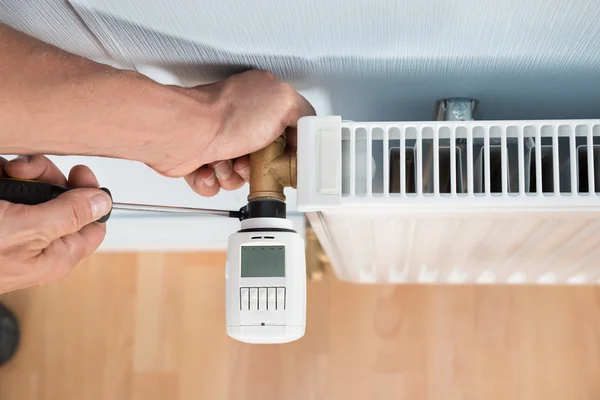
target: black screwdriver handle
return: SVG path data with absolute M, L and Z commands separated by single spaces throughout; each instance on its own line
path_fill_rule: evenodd
M 52 184 L 44 182 L 14 179 L 10 178 L 0 178 L 0 200 L 4 200 L 15 204 L 32 205 L 37 205 L 51 200 L 72 189 L 64 186 Z M 105 223 L 110 218 L 112 210 L 96 222 Z M 110 192 L 107 188 L 99 188 L 110 196 L 112 201 L 112 196 Z

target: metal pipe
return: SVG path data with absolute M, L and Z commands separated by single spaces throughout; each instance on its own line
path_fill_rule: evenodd
M 462 98 L 449 98 L 437 102 L 434 117 L 435 120 L 440 121 L 468 121 L 473 120 L 473 114 L 477 105 L 477 101 L 472 99 Z

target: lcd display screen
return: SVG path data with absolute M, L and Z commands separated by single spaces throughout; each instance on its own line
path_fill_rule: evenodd
M 285 246 L 242 246 L 241 253 L 241 277 L 285 277 Z

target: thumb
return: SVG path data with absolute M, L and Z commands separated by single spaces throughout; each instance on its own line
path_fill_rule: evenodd
M 32 213 L 36 214 L 35 220 L 39 221 L 39 225 L 45 229 L 55 239 L 80 231 L 85 226 L 96 221 L 110 212 L 112 206 L 111 199 L 105 192 L 98 189 L 73 189 L 62 194 L 53 200 L 43 203 L 32 208 Z

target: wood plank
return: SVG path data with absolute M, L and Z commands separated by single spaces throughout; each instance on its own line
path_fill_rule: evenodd
M 353 285 L 338 281 L 328 272 L 322 281 L 308 283 L 307 336 L 291 344 L 271 346 L 241 344 L 227 337 L 224 325 L 224 253 L 130 253 L 104 254 L 94 255 L 59 283 L 7 294 L 0 298 L 20 317 L 24 337 L 17 358 L 0 370 L 0 399 L 50 400 L 109 399 L 328 399 L 504 399 L 509 398 L 600 399 L 600 287 L 494 286 L 415 286 Z

